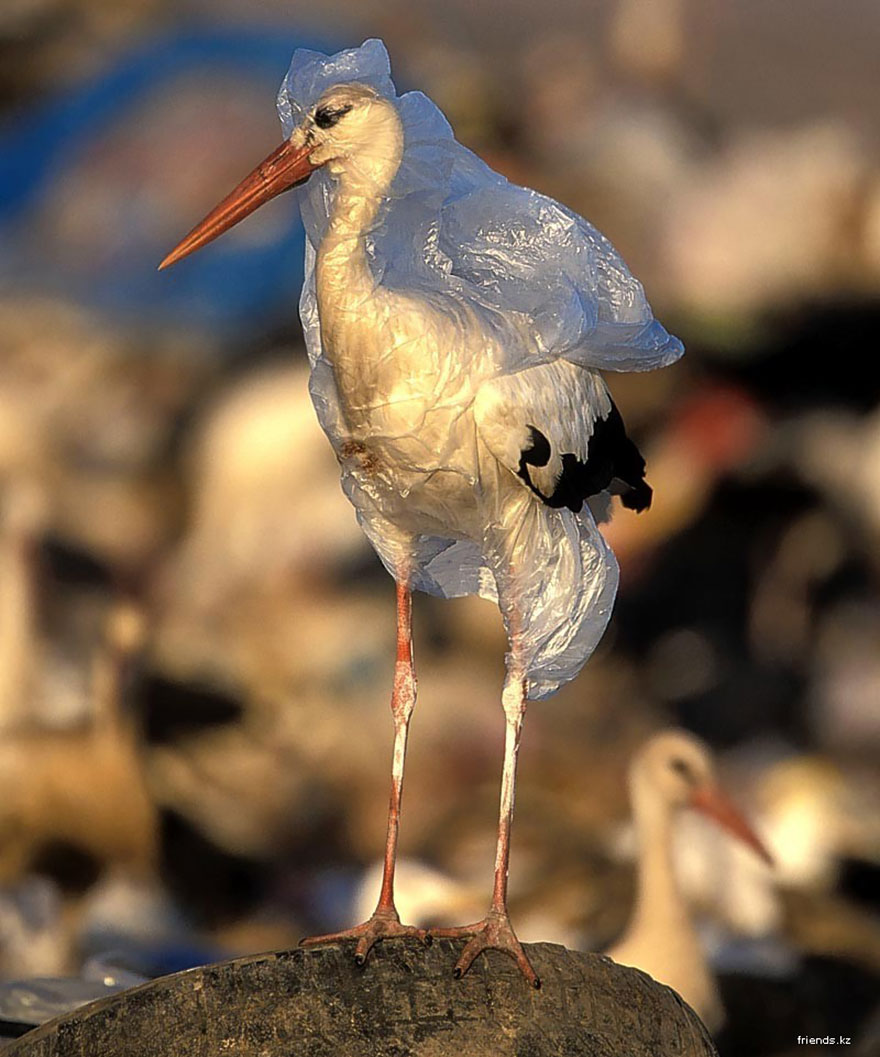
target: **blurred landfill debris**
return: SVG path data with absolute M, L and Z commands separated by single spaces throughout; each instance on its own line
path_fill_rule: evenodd
M 880 399 L 874 350 L 880 330 L 880 7 L 865 0 L 842 5 L 826 0 L 619 0 L 473 6 L 460 0 L 385 3 L 168 0 L 18 0 L 0 6 L 0 973 L 0 1021 L 28 979 L 33 1009 L 83 1000 L 106 978 L 130 981 L 204 960 L 289 944 L 364 916 L 382 843 L 391 745 L 392 585 L 361 535 L 310 407 L 297 309 L 303 247 L 292 196 L 285 196 L 174 273 L 154 274 L 159 258 L 279 137 L 273 97 L 295 46 L 341 47 L 384 36 L 401 86 L 429 92 L 465 142 L 511 178 L 560 198 L 611 236 L 689 353 L 668 372 L 608 378 L 646 457 L 656 505 L 640 518 L 620 509 L 606 531 L 622 563 L 621 590 L 611 630 L 582 675 L 555 698 L 531 709 L 525 726 L 511 872 L 511 910 L 521 936 L 601 950 L 627 921 L 634 884 L 625 777 L 629 757 L 651 732 L 674 723 L 698 732 L 719 753 L 725 781 L 778 859 L 772 876 L 688 819 L 679 835 L 681 873 L 722 981 L 729 1025 L 719 1044 L 724 1057 L 792 1054 L 797 1034 L 876 1035 L 880 1006 Z M 420 697 L 414 718 L 401 835 L 400 902 L 425 924 L 475 917 L 491 872 L 503 729 L 499 699 L 503 634 L 496 609 L 474 598 L 442 603 L 419 595 L 414 613 Z

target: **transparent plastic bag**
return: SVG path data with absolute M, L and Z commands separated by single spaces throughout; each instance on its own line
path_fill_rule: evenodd
M 403 128 L 405 153 L 365 242 L 375 286 L 422 299 L 427 322 L 443 316 L 444 349 L 425 337 L 425 359 L 446 356 L 467 367 L 469 357 L 485 356 L 487 344 L 497 351 L 492 378 L 500 397 L 489 407 L 504 404 L 504 378 L 518 376 L 527 413 L 544 414 L 550 431 L 564 437 L 569 427 L 564 418 L 574 399 L 588 399 L 587 372 L 647 370 L 668 365 L 683 353 L 682 345 L 655 320 L 641 287 L 607 239 L 582 218 L 546 196 L 511 184 L 458 142 L 441 111 L 421 92 L 396 95 L 385 45 L 373 39 L 332 56 L 297 50 L 277 102 L 286 136 L 304 120 L 324 92 L 335 85 L 359 82 L 395 104 Z M 517 464 L 501 431 L 505 423 L 487 418 L 481 423 L 465 402 L 451 426 L 460 451 L 479 448 L 482 454 L 468 462 L 451 445 L 443 462 L 432 448 L 421 461 L 400 441 L 398 492 L 351 470 L 344 454 L 351 437 L 321 334 L 316 292 L 315 256 L 328 228 L 334 193 L 332 174 L 319 169 L 298 192 L 307 237 L 306 274 L 300 308 L 312 370 L 310 388 L 318 416 L 342 462 L 344 488 L 357 510 L 361 524 L 392 576 L 407 575 L 415 588 L 448 597 L 474 592 L 499 601 L 509 632 L 515 628 L 526 666 L 529 697 L 545 697 L 574 676 L 594 649 L 609 619 L 617 584 L 617 565 L 587 506 L 578 511 L 545 507 L 516 477 Z M 416 505 L 414 481 L 440 472 L 450 481 L 448 506 L 436 501 L 420 531 L 405 504 Z M 467 522 L 460 513 L 462 485 L 476 497 L 478 516 Z M 529 369 L 562 361 L 572 366 L 545 376 Z M 510 437 L 521 444 L 526 418 L 510 422 Z M 578 442 L 586 458 L 590 418 Z M 571 380 L 568 391 L 553 390 L 561 378 Z

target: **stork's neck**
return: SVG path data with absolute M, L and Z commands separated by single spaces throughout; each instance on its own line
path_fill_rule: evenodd
M 399 167 L 402 155 L 402 131 L 397 120 L 373 146 L 343 163 L 329 163 L 328 168 L 337 181 L 330 211 L 328 228 L 317 253 L 317 290 L 322 323 L 331 315 L 334 307 L 359 307 L 374 294 L 377 283 L 373 276 L 367 254 L 367 240 L 376 225 L 377 218 Z
M 319 295 L 322 309 L 327 302 L 344 298 L 369 296 L 375 284 L 367 256 L 366 245 L 382 203 L 382 197 L 374 193 L 365 195 L 360 189 L 348 187 L 340 180 L 332 204 L 327 232 L 319 248 L 317 262 Z
M 635 908 L 628 931 L 629 935 L 647 930 L 675 929 L 679 932 L 692 929 L 685 902 L 675 875 L 673 861 L 673 808 L 652 790 L 634 788 L 633 801 L 638 848 L 637 891 Z

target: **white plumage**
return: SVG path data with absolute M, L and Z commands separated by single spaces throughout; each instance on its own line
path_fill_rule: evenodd
M 630 762 L 629 785 L 637 839 L 637 896 L 632 915 L 623 936 L 606 952 L 615 962 L 639 968 L 672 987 L 690 1004 L 713 1033 L 723 1025 L 724 1011 L 714 975 L 694 924 L 673 863 L 673 838 L 678 814 L 688 807 L 700 811 L 757 853 L 768 865 L 771 861 L 768 852 L 718 784 L 712 755 L 707 745 L 683 731 L 666 730 L 650 738 Z
M 456 141 L 442 113 L 421 93 L 396 94 L 384 45 L 374 40 L 331 57 L 298 50 L 278 100 L 287 139 L 165 259 L 169 264 L 219 234 L 271 196 L 310 177 L 299 198 L 307 235 L 306 276 L 300 308 L 312 370 L 310 388 L 318 416 L 340 462 L 343 485 L 363 529 L 398 585 L 398 656 L 392 705 L 396 733 L 383 892 L 374 918 L 344 936 L 358 936 L 361 959 L 377 938 L 415 931 L 400 925 L 391 896 L 407 728 L 416 693 L 410 639 L 410 593 L 414 588 L 448 597 L 475 592 L 498 601 L 511 642 L 503 698 L 507 729 L 495 890 L 488 918 L 455 933 L 473 936 L 456 969 L 463 973 L 479 950 L 495 945 L 514 955 L 532 983 L 538 982 L 508 922 L 506 908 L 507 863 L 516 757 L 526 698 L 543 698 L 576 675 L 600 639 L 609 618 L 617 584 L 617 565 L 585 502 L 619 490 L 625 504 L 641 510 L 650 502 L 643 461 L 629 439 L 598 370 L 645 370 L 669 364 L 683 349 L 654 318 L 641 288 L 606 238 L 579 216 L 538 193 L 512 185 Z
M 365 142 L 356 164 L 331 162 L 299 192 L 309 245 L 301 311 L 313 373 L 311 388 L 319 418 L 341 458 L 344 485 L 365 531 L 391 573 L 399 579 L 401 562 L 412 562 L 413 587 L 446 597 L 477 592 L 503 603 L 513 593 L 522 604 L 529 698 L 545 697 L 579 672 L 607 625 L 617 584 L 617 564 L 587 511 L 551 510 L 524 495 L 516 471 L 532 425 L 551 441 L 551 462 L 531 475 L 539 489 L 551 494 L 566 452 L 585 460 L 594 420 L 607 414 L 611 401 L 597 369 L 646 370 L 672 363 L 684 350 L 653 317 L 642 289 L 608 241 L 586 221 L 534 191 L 512 185 L 456 141 L 442 113 L 420 92 L 396 97 L 384 45 L 372 41 L 332 57 L 299 50 L 278 99 L 285 132 L 293 136 L 319 103 L 353 107 L 335 127 L 339 136 Z M 353 443 L 370 447 L 370 468 L 393 466 L 389 489 L 384 473 L 364 474 L 362 459 L 344 456 Z M 352 283 L 349 249 L 360 236 L 369 274 Z M 325 279 L 322 311 L 321 260 Z M 349 82 L 368 90 L 338 87 Z M 384 140 L 374 129 L 389 128 Z

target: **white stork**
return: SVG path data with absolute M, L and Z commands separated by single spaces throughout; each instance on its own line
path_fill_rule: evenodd
M 464 928 L 434 932 L 470 938 L 454 970 L 460 976 L 487 947 L 508 951 L 534 986 L 540 984 L 510 924 L 506 904 L 509 845 L 517 754 L 526 700 L 546 697 L 578 673 L 605 630 L 617 587 L 617 565 L 586 502 L 607 510 L 608 493 L 619 493 L 625 506 L 641 511 L 651 503 L 643 463 L 597 369 L 644 370 L 666 365 L 681 356 L 683 346 L 654 319 L 641 287 L 608 241 L 587 222 L 551 199 L 508 182 L 456 141 L 442 113 L 421 93 L 396 94 L 384 45 L 376 39 L 331 57 L 298 50 L 278 99 L 287 138 L 164 259 L 163 268 L 215 238 L 276 194 L 309 180 L 299 200 L 307 234 L 306 277 L 300 307 L 312 368 L 310 387 L 317 414 L 340 462 L 344 490 L 357 510 L 358 520 L 397 584 L 398 647 L 392 701 L 395 734 L 384 876 L 377 910 L 364 925 L 307 943 L 356 937 L 359 963 L 380 937 L 424 934 L 399 922 L 392 894 L 408 722 L 417 696 L 411 644 L 411 591 L 417 589 L 449 597 L 475 592 L 498 601 L 510 639 L 502 699 L 506 732 L 494 889 L 487 918 Z
M 636 967 L 674 988 L 699 1015 L 709 1029 L 715 1033 L 723 1024 L 724 1012 L 717 986 L 674 870 L 673 855 L 674 822 L 678 812 L 689 807 L 704 814 L 750 848 L 772 867 L 771 855 L 717 782 L 711 751 L 703 742 L 684 731 L 668 730 L 651 737 L 634 757 L 629 770 L 629 788 L 638 845 L 636 905 L 623 936 L 605 953 L 620 964 Z

